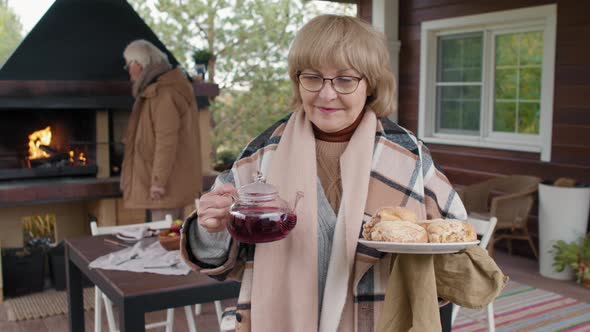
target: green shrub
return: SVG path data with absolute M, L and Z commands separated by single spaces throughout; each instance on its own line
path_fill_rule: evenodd
M 590 232 L 585 238 L 567 243 L 562 240 L 557 241 L 553 246 L 552 252 L 554 256 L 554 261 L 553 266 L 556 272 L 562 272 L 569 265 L 576 273 L 578 283 L 581 283 L 583 279 L 590 280 Z

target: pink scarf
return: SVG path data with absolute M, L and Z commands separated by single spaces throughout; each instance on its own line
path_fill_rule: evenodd
M 318 305 L 317 180 L 315 141 L 311 124 L 304 111 L 294 113 L 286 127 L 279 144 L 273 156 L 271 165 L 262 165 L 262 170 L 267 176 L 267 181 L 278 187 L 280 195 L 289 202 L 294 202 L 296 191 L 303 191 L 305 196 L 297 207 L 298 224 L 285 240 L 256 245 L 253 274 L 251 311 L 252 315 L 252 331 L 317 331 L 336 331 L 342 319 L 342 326 L 353 327 L 351 281 L 357 242 L 367 198 L 377 120 L 373 111 L 366 111 L 341 159 L 343 193 L 335 230 L 322 311 L 318 323 Z

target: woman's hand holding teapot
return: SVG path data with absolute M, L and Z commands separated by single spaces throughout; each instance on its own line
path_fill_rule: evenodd
M 230 208 L 233 202 L 232 197 L 237 191 L 235 187 L 230 182 L 222 185 L 210 192 L 203 195 L 200 199 L 198 210 L 198 223 L 206 230 L 211 233 L 223 231 L 225 229 L 230 217 Z

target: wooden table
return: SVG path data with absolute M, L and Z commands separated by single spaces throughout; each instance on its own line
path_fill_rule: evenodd
M 118 307 L 120 320 L 119 325 L 120 332 L 131 331 L 145 331 L 145 313 L 164 309 L 238 297 L 239 283 L 230 281 L 218 282 L 204 275 L 192 272 L 188 275 L 182 276 L 173 276 L 148 273 L 138 273 L 87 268 L 90 262 L 101 256 L 122 248 L 104 242 L 104 238 L 113 238 L 109 236 L 88 236 L 66 240 L 66 264 L 69 318 L 69 331 L 84 331 L 84 320 L 83 297 L 81 279 L 83 273 Z

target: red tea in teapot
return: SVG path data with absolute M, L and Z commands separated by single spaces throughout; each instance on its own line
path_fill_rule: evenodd
M 290 213 L 278 212 L 276 208 L 272 208 L 256 206 L 244 207 L 239 211 L 230 211 L 230 220 L 228 226 L 228 230 L 235 239 L 243 243 L 257 243 L 270 242 L 282 239 L 295 227 L 297 220 L 296 215 Z

